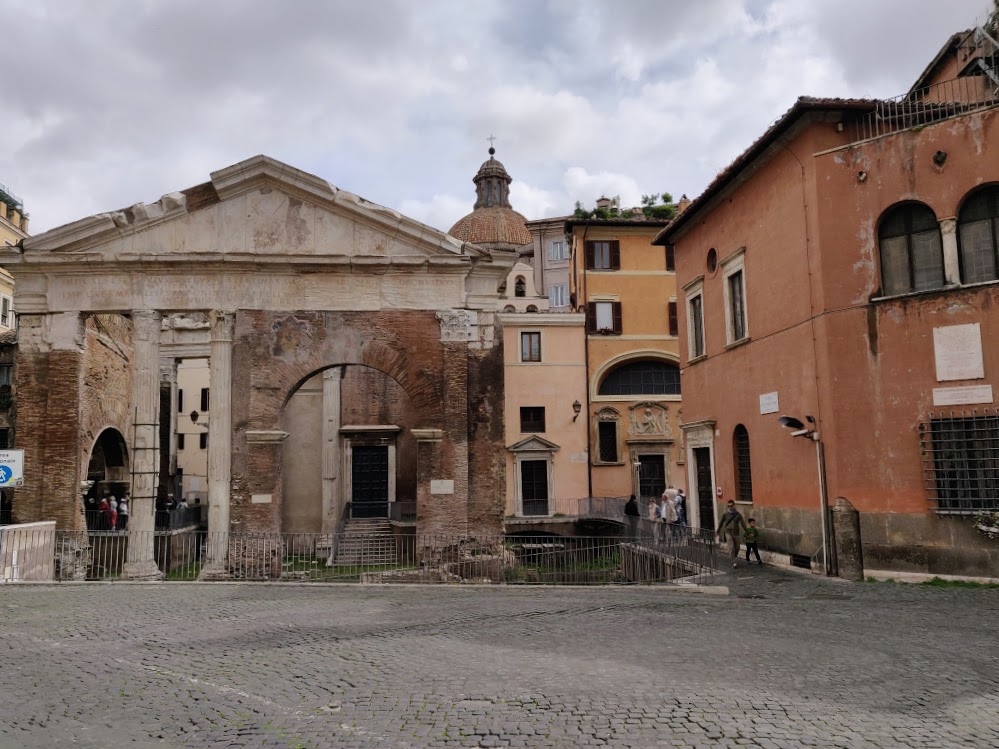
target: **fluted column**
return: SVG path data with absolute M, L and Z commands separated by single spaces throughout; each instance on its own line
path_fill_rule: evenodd
M 211 355 L 209 369 L 208 510 L 208 526 L 209 532 L 207 577 L 224 572 L 230 526 L 230 500 L 232 433 L 231 403 L 232 383 L 232 350 L 236 312 L 212 311 L 210 315 L 211 333 Z
M 159 354 L 161 315 L 158 311 L 138 310 L 131 313 L 133 328 L 132 394 L 134 423 L 131 462 L 131 488 L 132 498 L 128 528 L 128 548 L 127 559 L 122 571 L 124 577 L 136 579 L 151 579 L 163 576 L 154 561 L 155 498 L 159 468 L 158 462 L 160 393 L 159 380 Z
M 343 509 L 342 482 L 338 482 L 341 458 L 340 443 L 341 415 L 341 387 L 343 367 L 334 367 L 323 371 L 323 388 L 322 405 L 323 415 L 322 438 L 322 505 L 323 509 L 322 530 L 324 534 L 337 532 L 336 524 Z

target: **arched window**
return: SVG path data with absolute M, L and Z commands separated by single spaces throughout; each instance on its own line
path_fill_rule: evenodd
M 642 360 L 623 364 L 612 371 L 604 378 L 599 387 L 598 395 L 680 395 L 680 375 L 678 366 L 672 363 L 658 360 Z
M 999 186 L 993 185 L 978 190 L 962 206 L 959 216 L 959 238 L 962 281 L 966 283 L 975 283 L 996 280 L 999 276 L 999 215 Z
M 526 283 L 524 277 L 518 276 L 515 282 L 515 297 L 526 297 Z
M 744 425 L 740 424 L 735 427 L 733 435 L 733 462 L 735 469 L 735 476 L 736 494 L 739 501 L 752 502 L 752 483 L 750 445 L 748 431 Z
M 879 230 L 879 241 L 883 289 L 885 296 L 939 288 L 945 284 L 944 267 L 940 229 L 934 213 L 928 206 L 918 203 L 907 203 L 893 207 L 882 217 Z

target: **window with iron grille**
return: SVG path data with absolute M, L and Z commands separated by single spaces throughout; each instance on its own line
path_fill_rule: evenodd
M 525 332 L 521 334 L 521 361 L 526 362 L 541 362 L 541 336 L 540 332 Z
M 617 422 L 611 421 L 602 421 L 598 423 L 598 438 L 599 456 L 600 462 L 609 463 L 618 463 Z
M 961 273 L 963 283 L 975 283 L 996 280 L 999 276 L 999 187 L 993 185 L 979 190 L 964 203 L 959 214 L 959 232 Z
M 931 414 L 928 422 L 920 424 L 920 433 L 923 462 L 924 481 L 928 497 L 940 514 L 971 514 L 983 511 L 999 511 L 999 413 L 991 410 L 981 414 L 974 412 L 944 416 Z
M 520 410 L 521 433 L 543 433 L 545 430 L 545 407 L 521 407 Z
M 735 429 L 733 435 L 733 457 L 734 461 L 737 497 L 739 501 L 752 502 L 752 483 L 750 449 L 750 444 L 748 431 L 744 425 L 738 424 Z
M 626 363 L 611 371 L 599 385 L 598 395 L 680 395 L 680 374 L 678 366 L 673 363 L 655 360 L 647 360 Z

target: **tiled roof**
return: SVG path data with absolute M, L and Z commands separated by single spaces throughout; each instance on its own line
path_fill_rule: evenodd
M 873 111 L 878 101 L 873 99 L 822 98 L 801 96 L 794 105 L 780 117 L 751 145 L 720 173 L 698 197 L 664 229 L 653 239 L 653 244 L 665 244 L 681 228 L 691 221 L 705 208 L 709 201 L 719 193 L 758 157 L 762 154 L 805 113 L 813 111 L 824 111 L 845 109 L 863 112 Z
M 476 244 L 485 245 L 498 243 L 521 246 L 532 242 L 532 236 L 526 225 L 526 218 L 512 209 L 500 206 L 478 208 L 455 223 L 448 233 L 455 238 Z

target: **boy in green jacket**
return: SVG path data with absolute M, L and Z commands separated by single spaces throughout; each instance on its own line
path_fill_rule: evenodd
M 755 555 L 758 564 L 763 565 L 758 548 L 758 540 L 760 532 L 756 527 L 754 518 L 748 518 L 748 525 L 745 529 L 743 535 L 743 539 L 746 545 L 746 561 L 751 564 L 750 554 L 751 550 Z

